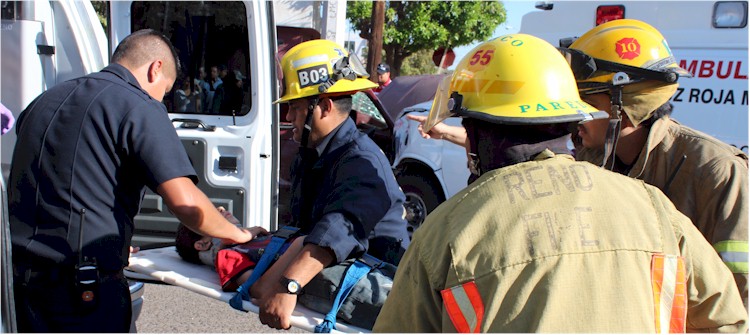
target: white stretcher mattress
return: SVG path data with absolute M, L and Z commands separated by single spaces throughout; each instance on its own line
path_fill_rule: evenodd
M 143 250 L 131 255 L 129 261 L 129 266 L 126 270 L 126 274 L 129 278 L 137 280 L 141 279 L 156 280 L 181 287 L 208 297 L 223 301 L 227 304 L 227 308 L 233 308 L 227 303 L 233 297 L 234 292 L 223 292 L 219 283 L 218 274 L 209 266 L 193 264 L 182 260 L 178 255 L 174 247 L 166 247 L 157 249 Z M 298 304 L 293 312 L 291 322 L 292 326 L 312 332 L 315 326 L 322 322 L 324 315 L 309 309 Z M 338 322 L 332 332 L 355 333 L 369 333 L 370 330 Z M 243 307 L 246 311 L 258 314 L 258 307 L 248 301 L 243 301 Z

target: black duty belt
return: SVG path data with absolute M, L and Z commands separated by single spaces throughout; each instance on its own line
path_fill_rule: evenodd
M 60 282 L 58 283 L 73 282 L 76 280 L 76 271 L 72 266 L 58 267 L 47 267 L 43 268 L 14 265 L 13 267 L 14 281 L 21 283 L 37 282 L 44 283 L 51 283 Z M 110 271 L 99 269 L 99 278 L 124 278 L 122 270 Z

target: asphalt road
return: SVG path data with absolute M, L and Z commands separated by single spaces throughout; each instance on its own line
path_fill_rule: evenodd
M 268 327 L 260 323 L 257 314 L 240 312 L 233 309 L 226 303 L 175 286 L 158 284 L 145 284 L 144 302 L 140 316 L 136 322 L 137 332 L 142 333 L 308 333 L 303 330 L 295 328 L 285 331 L 279 331 Z

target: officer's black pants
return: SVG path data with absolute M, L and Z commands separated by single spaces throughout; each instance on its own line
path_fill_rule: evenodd
M 82 306 L 79 292 L 75 285 L 73 276 L 48 276 L 44 274 L 35 276 L 14 276 L 14 285 L 15 303 L 18 327 L 18 332 L 46 333 L 53 332 L 76 333 L 128 333 L 132 314 L 128 282 L 121 273 L 101 277 L 99 287 L 96 296 L 99 300 L 94 307 L 88 307 Z

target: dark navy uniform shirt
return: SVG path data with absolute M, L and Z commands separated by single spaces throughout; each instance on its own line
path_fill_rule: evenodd
M 79 228 L 83 222 L 83 256 L 95 257 L 101 269 L 115 271 L 127 264 L 128 250 L 134 229 L 133 220 L 139 210 L 146 186 L 155 191 L 158 185 L 173 178 L 186 176 L 197 182 L 195 172 L 171 123 L 164 105 L 147 94 L 128 70 L 114 63 L 100 72 L 59 84 L 36 98 L 20 116 L 16 129 L 18 137 L 13 156 L 9 186 L 9 213 L 14 262 L 51 262 L 57 264 L 74 264 L 77 260 Z
M 394 252 L 403 252 L 409 244 L 409 240 L 403 205 L 406 198 L 397 183 L 387 159 L 379 147 L 366 135 L 358 131 L 353 121 L 348 118 L 333 134 L 326 148 L 319 157 L 303 159 L 298 155 L 292 169 L 293 180 L 292 215 L 302 234 L 307 235 L 305 242 L 332 249 L 336 255 L 337 262 L 354 257 L 358 257 L 367 252 L 377 257 L 393 262 L 398 261 L 388 256 Z M 303 161 L 310 162 L 311 167 L 307 170 Z M 315 149 L 308 149 L 313 155 L 317 156 Z M 401 250 L 383 250 L 396 248 Z

